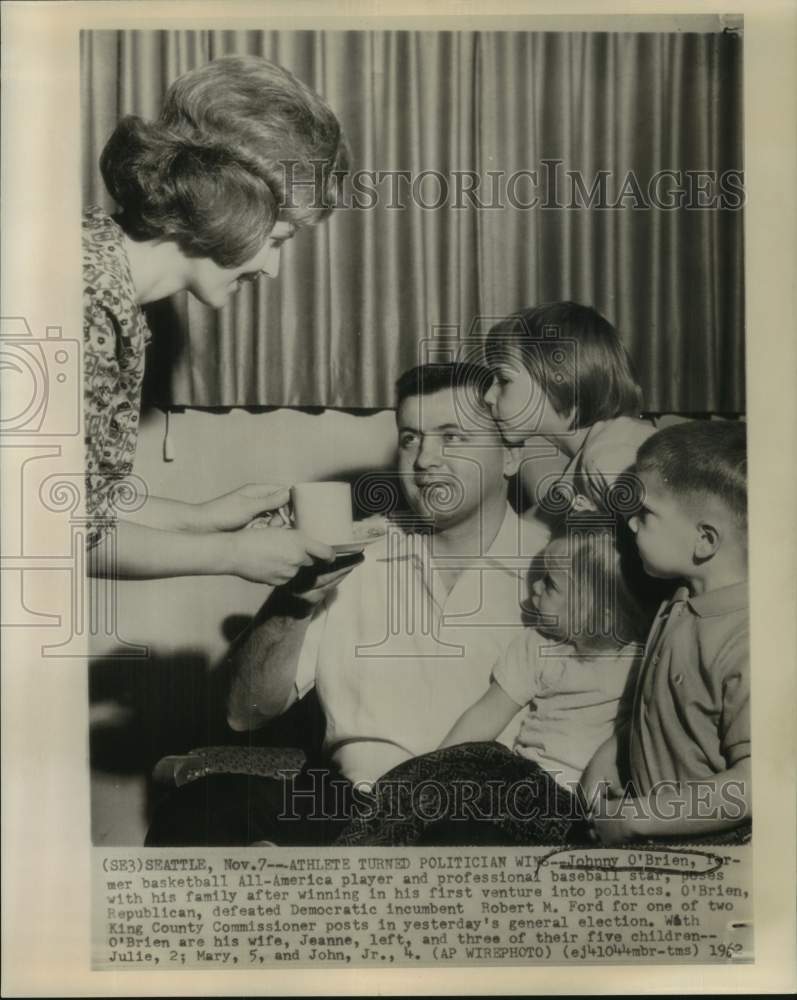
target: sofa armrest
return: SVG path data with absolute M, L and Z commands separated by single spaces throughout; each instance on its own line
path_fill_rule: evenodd
M 169 755 L 158 761 L 153 770 L 153 779 L 160 784 L 175 787 L 180 787 L 200 778 L 213 774 L 240 774 L 276 778 L 287 772 L 300 771 L 306 762 L 307 756 L 302 749 L 290 747 L 254 747 L 212 746 L 192 750 L 182 755 Z

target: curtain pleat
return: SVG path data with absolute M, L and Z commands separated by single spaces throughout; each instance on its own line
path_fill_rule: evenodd
M 148 365 L 147 397 L 162 405 L 387 407 L 393 404 L 393 382 L 403 369 L 428 359 L 434 329 L 482 330 L 496 318 L 540 301 L 570 298 L 595 305 L 617 325 L 634 359 L 649 410 L 734 412 L 744 409 L 744 309 L 742 212 L 634 205 L 636 179 L 644 196 L 648 181 L 662 170 L 676 170 L 681 188 L 689 182 L 683 172 L 742 170 L 741 39 L 729 34 L 660 33 L 102 31 L 82 33 L 83 199 L 112 210 L 96 166 L 102 147 L 122 114 L 156 117 L 167 86 L 183 72 L 227 52 L 260 54 L 285 66 L 323 95 L 342 121 L 351 145 L 355 171 L 407 171 L 411 180 L 361 178 L 360 206 L 340 209 L 325 223 L 285 247 L 279 279 L 244 288 L 220 312 L 207 309 L 185 293 L 150 310 L 156 335 Z M 604 173 L 610 204 L 624 191 L 623 207 L 567 206 L 576 173 L 587 191 Z M 476 172 L 478 205 L 465 196 L 455 205 L 455 171 Z M 526 207 L 536 195 L 550 206 Z M 557 175 L 559 208 L 549 180 Z M 369 206 L 368 186 L 379 193 Z M 511 204 L 506 179 L 514 178 Z

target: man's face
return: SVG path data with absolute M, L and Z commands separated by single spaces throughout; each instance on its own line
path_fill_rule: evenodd
M 651 577 L 666 578 L 686 576 L 694 567 L 695 548 L 698 536 L 695 520 L 686 507 L 667 491 L 659 476 L 654 472 L 641 470 L 637 472 L 643 488 L 643 500 L 638 512 L 629 519 L 629 527 L 636 537 L 636 543 L 645 570 Z
M 409 506 L 417 514 L 434 517 L 437 529 L 445 529 L 477 515 L 486 502 L 506 499 L 506 475 L 512 472 L 512 460 L 487 412 L 473 413 L 473 404 L 456 406 L 454 390 L 444 389 L 433 394 L 407 397 L 397 411 L 398 437 L 398 467 Z

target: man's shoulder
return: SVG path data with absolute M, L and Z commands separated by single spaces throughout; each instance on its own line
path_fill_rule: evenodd
M 376 586 L 377 582 L 385 579 L 396 562 L 413 555 L 412 543 L 409 534 L 391 526 L 385 535 L 363 548 L 363 561 L 353 569 L 318 606 L 313 617 L 317 617 L 324 612 L 330 612 L 352 600 L 357 599 L 365 592 Z

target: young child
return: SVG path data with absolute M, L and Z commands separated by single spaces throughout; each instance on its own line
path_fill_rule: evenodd
M 564 471 L 537 483 L 537 462 L 526 461 L 519 472 L 529 498 L 536 502 L 527 516 L 550 521 L 570 509 L 610 509 L 615 513 L 623 513 L 609 493 L 610 484 L 633 464 L 638 448 L 655 430 L 653 423 L 638 418 L 643 400 L 629 357 L 613 326 L 593 308 L 564 300 L 528 308 L 499 322 L 491 329 L 486 342 L 486 359 L 495 379 L 484 397 L 507 441 L 518 446 L 534 436 L 545 438 L 568 457 Z M 622 506 L 622 490 L 618 497 Z
M 542 553 L 546 572 L 533 583 L 530 603 L 539 622 L 511 645 L 493 670 L 491 685 L 479 701 L 465 711 L 441 743 L 441 748 L 496 739 L 522 707 L 527 708 L 514 744 L 514 752 L 545 769 L 560 785 L 574 791 L 595 750 L 624 718 L 623 696 L 651 621 L 622 567 L 621 550 L 616 533 L 620 528 L 598 516 L 583 513 L 569 518 L 564 532 L 553 539 Z
M 594 805 L 594 832 L 605 845 L 640 837 L 707 835 L 738 838 L 751 816 L 746 491 L 746 430 L 743 422 L 695 421 L 668 427 L 646 441 L 640 449 L 635 470 L 643 489 L 642 507 L 629 521 L 646 572 L 655 577 L 679 578 L 685 582 L 672 600 L 662 605 L 651 630 L 637 684 L 628 740 L 628 763 L 635 796 L 611 800 L 600 790 L 609 787 L 615 796 L 623 789 L 616 764 L 624 755 L 615 733 L 600 749 L 582 777 L 584 796 Z
M 621 537 L 627 529 L 608 516 L 591 513 L 571 515 L 564 529 L 544 550 L 545 575 L 533 584 L 531 603 L 537 623 L 511 644 L 493 670 L 491 685 L 482 697 L 459 718 L 436 751 L 400 765 L 381 778 L 374 788 L 378 806 L 373 816 L 354 822 L 337 843 L 360 844 L 562 842 L 578 814 L 577 789 L 582 772 L 598 747 L 627 719 L 627 697 L 633 689 L 632 677 L 650 621 L 633 582 L 636 554 Z M 525 705 L 526 712 L 512 750 L 493 742 Z M 467 783 L 468 816 L 455 817 Z M 446 804 L 435 809 L 430 797 L 442 793 Z M 414 795 L 426 781 L 432 783 L 426 793 Z

